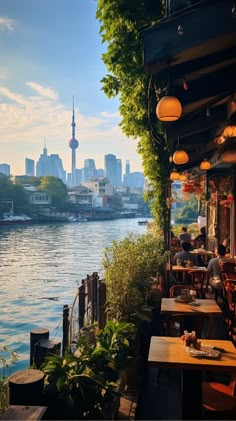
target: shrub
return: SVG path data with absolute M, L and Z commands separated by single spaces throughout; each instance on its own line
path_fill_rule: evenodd
M 104 272 L 104 279 L 106 284 L 107 294 L 107 310 L 109 318 L 113 318 L 136 323 L 140 312 L 140 308 L 145 302 L 146 297 L 150 289 L 152 281 L 150 277 L 155 277 L 159 272 L 163 273 L 167 259 L 168 254 L 164 249 L 164 244 L 162 239 L 153 233 L 149 233 L 139 236 L 130 234 L 121 241 L 113 241 L 112 246 L 105 249 L 103 262 Z

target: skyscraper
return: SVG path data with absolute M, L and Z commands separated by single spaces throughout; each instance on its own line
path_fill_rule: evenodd
M 0 164 L 0 172 L 5 175 L 8 176 L 10 175 L 10 165 L 8 164 L 2 163 L 4 164 Z
M 48 155 L 47 153 L 47 149 L 45 143 L 44 144 L 43 153 L 41 154 L 39 159 L 36 164 L 36 175 L 37 177 L 46 176 L 52 176 L 57 177 L 63 180 L 63 182 L 66 182 L 66 173 L 63 167 L 62 161 L 58 154 L 54 154 Z
M 129 175 L 130 173 L 130 161 L 128 160 L 126 160 L 126 166 L 125 175 Z
M 34 160 L 27 158 L 25 158 L 25 175 L 30 176 L 34 176 L 35 174 L 35 164 Z
M 121 186 L 122 184 L 122 161 L 121 159 L 117 159 L 116 162 L 116 183 L 114 183 L 118 186 Z
M 72 122 L 71 127 L 72 125 L 72 137 L 69 142 L 69 147 L 71 148 L 72 152 L 71 170 L 72 182 L 72 187 L 76 185 L 76 149 L 78 148 L 79 144 L 75 137 L 75 129 L 76 123 L 75 125 L 74 110 L 74 97 L 73 100 L 73 105 Z
M 96 168 L 94 159 L 89 158 L 84 160 L 84 169 L 87 168 L 88 170 L 88 179 L 83 181 L 87 181 L 95 177 L 96 177 L 97 173 L 96 175 Z

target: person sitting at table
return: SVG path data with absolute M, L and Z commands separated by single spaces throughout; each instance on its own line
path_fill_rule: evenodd
M 191 241 L 191 237 L 190 233 L 188 233 L 187 227 L 182 227 L 182 232 L 179 236 L 179 238 L 181 241 L 181 243 L 186 242 L 190 243 Z
M 206 228 L 205 226 L 201 227 L 200 232 L 200 234 L 195 238 L 195 242 L 197 243 L 201 243 L 205 245 L 206 243 Z
M 178 264 L 180 261 L 180 264 L 185 261 L 186 262 L 190 261 L 189 262 L 193 264 L 191 265 L 196 265 L 197 262 L 196 257 L 193 253 L 190 252 L 191 248 L 191 246 L 190 242 L 188 242 L 184 241 L 183 243 L 182 241 L 182 249 L 184 249 L 180 252 L 178 252 L 174 255 L 173 262 L 174 265 Z
M 221 268 L 220 264 L 221 262 L 225 257 L 226 252 L 226 248 L 223 244 L 219 244 L 215 251 L 216 257 L 211 259 L 208 264 L 207 270 L 210 275 L 209 283 L 215 290 L 216 296 L 217 298 L 217 292 L 221 291 L 222 289 L 222 283 L 220 277 Z

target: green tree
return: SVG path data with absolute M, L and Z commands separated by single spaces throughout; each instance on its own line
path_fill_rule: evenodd
M 11 208 L 11 202 L 13 202 L 14 208 L 15 213 L 27 212 L 30 208 L 27 194 L 24 188 L 21 184 L 14 184 L 10 177 L 0 177 L 0 212 L 9 212 Z
M 56 177 L 52 176 L 43 176 L 41 177 L 40 178 L 40 184 L 39 189 L 46 192 L 51 196 L 52 200 L 52 205 L 58 207 L 56 208 L 61 208 L 64 206 L 67 196 L 67 189 L 66 185 L 62 182 L 62 180 Z
M 137 151 L 141 154 L 144 171 L 150 183 L 150 189 L 146 197 L 150 204 L 153 215 L 160 228 L 165 230 L 167 226 L 167 209 L 165 199 L 167 184 L 169 177 L 168 171 L 169 157 L 168 149 L 165 144 L 165 138 L 162 124 L 152 117 L 153 113 L 148 112 L 151 106 L 147 96 L 150 86 L 150 80 L 144 72 L 143 59 L 143 49 L 141 31 L 145 25 L 150 25 L 161 16 L 161 1 L 154 2 L 139 0 L 98 0 L 97 5 L 97 18 L 100 22 L 100 32 L 103 42 L 107 44 L 107 52 L 101 56 L 109 73 L 102 80 L 103 90 L 108 97 L 114 97 L 119 95 L 121 120 L 120 125 L 124 134 L 137 140 Z M 153 91 L 150 95 L 155 96 Z

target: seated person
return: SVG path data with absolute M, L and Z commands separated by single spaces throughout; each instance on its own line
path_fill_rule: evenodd
M 187 227 L 182 227 L 182 232 L 179 236 L 179 238 L 181 241 L 182 242 L 189 242 L 190 244 L 191 240 L 191 236 L 190 233 L 188 233 Z
M 199 242 L 205 244 L 206 242 L 206 228 L 204 225 L 202 228 L 201 226 L 200 233 L 195 239 L 195 242 Z
M 209 283 L 213 288 L 218 289 L 222 289 L 222 285 L 220 277 L 221 268 L 220 264 L 223 259 L 224 259 L 226 252 L 226 248 L 223 244 L 219 244 L 215 252 L 216 253 L 216 257 L 211 259 L 208 264 L 207 270 L 208 272 L 211 276 L 209 280 Z
M 196 256 L 192 253 L 190 253 L 191 247 L 191 246 L 190 242 L 184 242 L 186 241 L 182 242 L 182 249 L 184 249 L 180 252 L 177 252 L 174 256 L 173 260 L 173 264 L 175 264 L 176 265 L 178 261 L 182 261 L 180 262 L 187 261 L 185 262 L 189 261 L 193 264 L 191 265 L 196 265 Z

